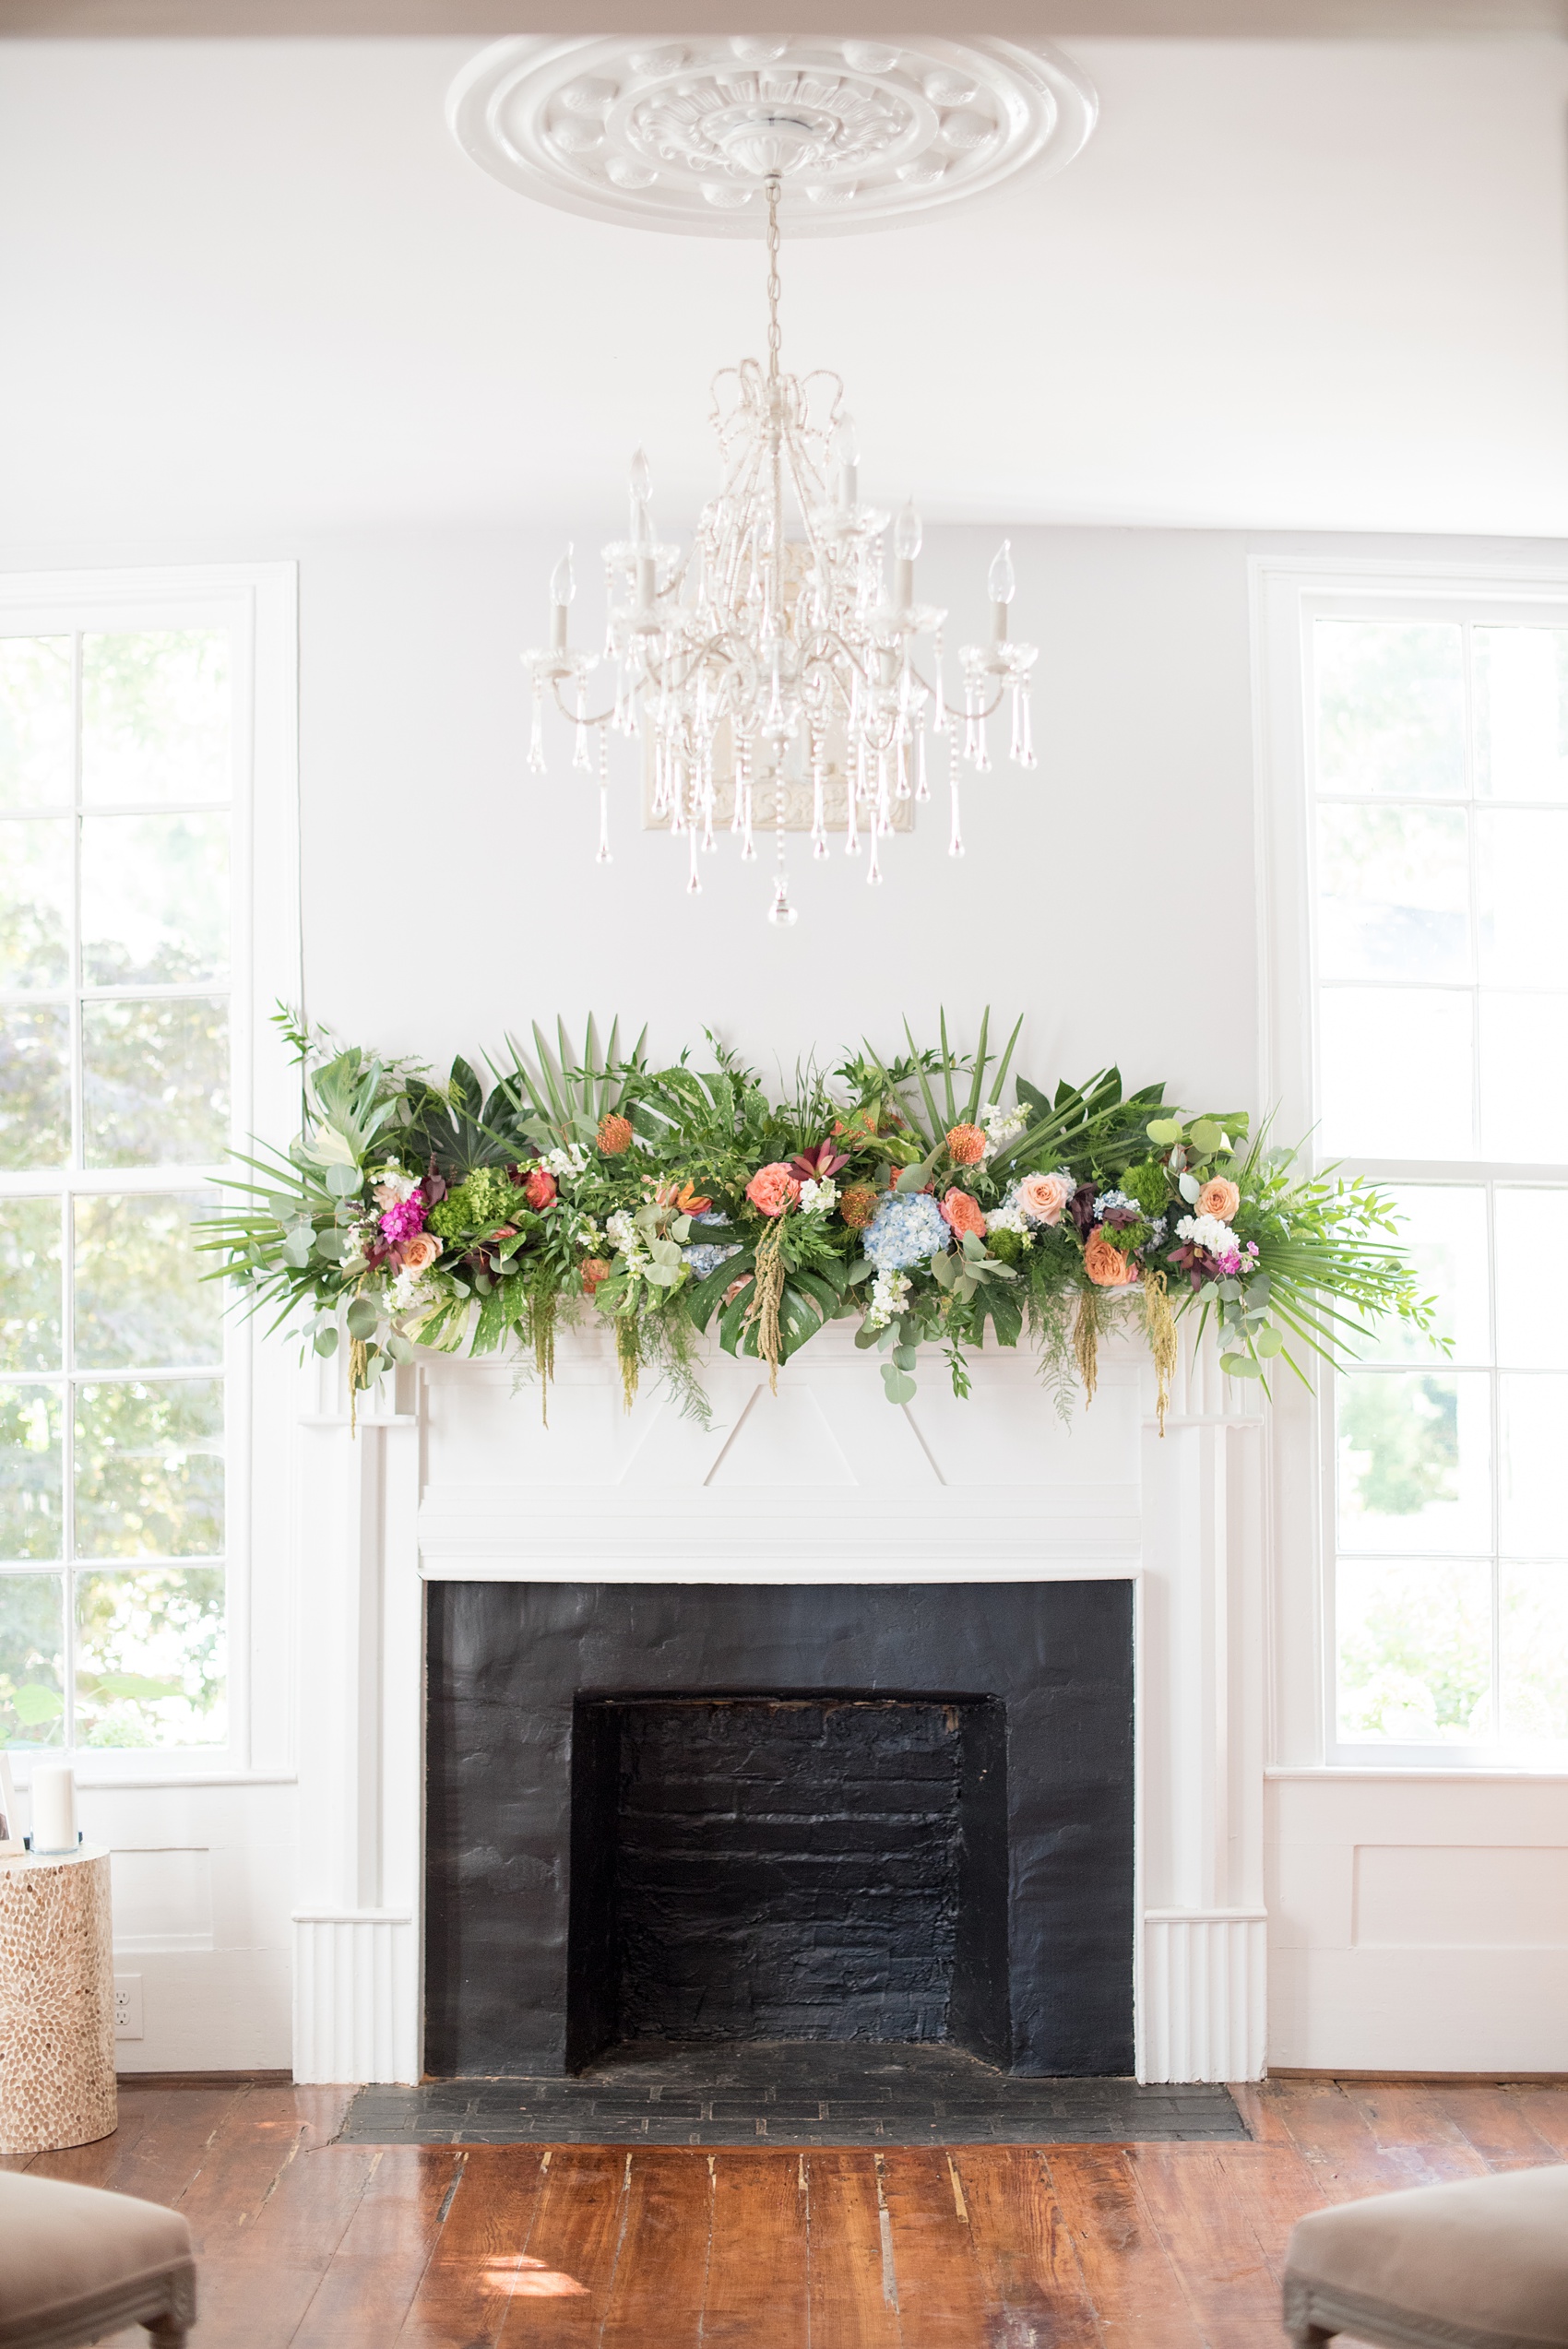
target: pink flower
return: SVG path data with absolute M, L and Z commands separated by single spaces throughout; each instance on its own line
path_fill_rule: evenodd
M 983 1238 L 986 1228 L 984 1213 L 970 1195 L 955 1186 L 946 1192 L 941 1204 L 941 1213 L 957 1238 L 970 1232 Z
M 799 1200 L 801 1185 L 784 1162 L 774 1162 L 761 1168 L 746 1186 L 745 1196 L 766 1216 L 778 1217 Z
M 1028 1175 L 1019 1182 L 1016 1204 L 1028 1222 L 1054 1227 L 1058 1225 L 1074 1188 L 1071 1178 L 1059 1173 Z
M 1215 1176 L 1204 1184 L 1195 1205 L 1198 1216 L 1210 1216 L 1229 1224 L 1241 1204 L 1241 1196 L 1238 1187 L 1228 1180 Z
M 528 1204 L 535 1213 L 542 1213 L 555 1202 L 557 1195 L 556 1178 L 545 1169 L 536 1167 L 527 1176 L 522 1186 Z
M 408 1199 L 393 1203 L 379 1217 L 379 1228 L 390 1244 L 395 1246 L 410 1240 L 422 1229 L 427 1206 L 422 1192 L 416 1190 Z
M 422 1231 L 403 1242 L 398 1252 L 402 1269 L 410 1272 L 422 1272 L 434 1263 L 441 1252 L 441 1241 L 432 1233 Z

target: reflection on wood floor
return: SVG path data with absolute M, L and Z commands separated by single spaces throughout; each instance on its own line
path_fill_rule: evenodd
M 202 2252 L 198 2349 L 1254 2349 L 1279 2342 L 1279 2277 L 1289 2225 L 1304 2211 L 1389 2189 L 1568 2159 L 1568 2086 L 1381 2085 L 1347 2079 L 1237 2090 L 1256 2142 L 886 2150 L 332 2146 L 351 2090 L 275 2086 L 124 2086 L 118 2133 L 98 2145 L 2 2165 L 138 2194 L 184 2211 Z M 141 2330 L 114 2336 L 114 2349 L 145 2349 Z

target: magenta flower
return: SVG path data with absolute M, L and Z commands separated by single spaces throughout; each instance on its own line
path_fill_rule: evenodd
M 426 1204 L 422 1191 L 417 1190 L 406 1200 L 396 1203 L 379 1216 L 379 1226 L 389 1243 L 395 1246 L 412 1238 L 422 1229 L 426 1212 Z

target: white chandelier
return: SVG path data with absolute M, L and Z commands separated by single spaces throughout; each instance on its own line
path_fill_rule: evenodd
M 991 641 L 960 648 L 961 701 L 947 702 L 941 610 L 917 601 L 914 577 L 922 526 L 911 502 L 894 524 L 891 590 L 883 560 L 890 516 L 860 501 L 858 442 L 839 376 L 822 370 L 802 378 L 780 371 L 778 147 L 758 160 L 766 172 L 768 353 L 766 369 L 751 359 L 714 378 L 712 415 L 725 475 L 685 553 L 655 539 L 648 461 L 640 448 L 631 463 L 629 537 L 603 548 L 609 611 L 601 661 L 612 681 L 590 712 L 588 680 L 601 658 L 570 643 L 569 611 L 576 590 L 570 547 L 551 579 L 551 643 L 523 654 L 532 682 L 531 771 L 544 774 L 543 713 L 547 694 L 575 729 L 574 767 L 594 771 L 590 737 L 597 734 L 600 811 L 598 860 L 609 861 L 609 735 L 640 739 L 649 777 L 649 815 L 685 844 L 689 894 L 701 893 L 701 859 L 718 852 L 721 829 L 739 838 L 741 862 L 755 861 L 757 831 L 774 830 L 776 869 L 768 920 L 792 926 L 784 837 L 792 793 L 809 798 L 812 856 L 827 859 L 832 829 L 849 858 L 866 857 L 866 884 L 882 883 L 881 842 L 930 796 L 928 741 L 945 741 L 951 857 L 961 856 L 959 757 L 977 774 L 990 770 L 988 725 L 1008 703 L 1012 761 L 1033 770 L 1029 695 L 1037 648 L 1009 635 L 1015 574 L 1005 540 L 990 569 Z

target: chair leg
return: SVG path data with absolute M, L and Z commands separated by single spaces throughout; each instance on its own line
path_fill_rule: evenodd
M 145 2329 L 156 2349 L 185 2349 L 189 2329 L 183 2319 L 166 2315 L 147 2320 Z
M 1289 2336 L 1298 2349 L 1323 2349 L 1323 2345 L 1335 2338 L 1334 2331 L 1309 2320 L 1302 2320 L 1288 2327 Z

